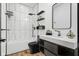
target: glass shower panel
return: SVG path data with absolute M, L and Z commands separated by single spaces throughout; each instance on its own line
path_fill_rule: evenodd
M 7 15 L 7 31 L 8 29 L 7 34 L 7 41 L 15 40 L 15 25 L 16 15 L 15 11 L 16 13 L 16 5 L 13 3 L 8 3 L 7 6 L 7 10 L 6 10 L 8 14 L 10 14 L 10 12 L 13 12 L 13 17 L 12 15 Z
M 22 4 L 18 3 L 10 3 L 12 4 L 8 3 L 7 6 L 7 10 L 9 13 L 7 17 L 7 30 L 8 28 L 7 35 L 7 54 L 10 54 L 20 51 L 27 49 L 28 49 L 28 42 L 31 41 L 32 37 L 32 26 L 31 23 L 32 25 L 31 21 L 30 23 L 31 19 L 29 21 L 29 15 L 28 15 L 30 12 L 29 13 L 30 9 L 30 8 Z
M 29 9 L 28 8 L 20 4 L 17 4 L 16 7 L 16 21 L 15 26 L 16 24 L 15 28 L 16 27 L 15 31 L 17 36 L 16 39 L 19 40 L 17 39 L 22 40 L 26 40 L 27 36 L 28 37 L 27 33 L 29 33 L 26 31 L 29 31 L 29 27 L 28 29 L 29 25 L 29 19 L 28 21 L 29 17 L 28 18 Z
M 28 34 L 29 29 L 31 33 L 30 27 L 30 23 L 28 22 L 30 22 L 29 17 L 28 13 L 29 15 L 29 10 L 31 10 L 27 7 L 18 3 L 10 3 L 12 4 L 8 3 L 7 6 L 7 11 L 13 12 L 13 16 L 8 17 L 7 20 L 7 29 L 10 31 L 7 31 L 7 36 L 8 40 L 7 38 L 8 41 L 17 40 L 26 40 L 26 38 L 29 38 L 30 34 L 29 32 Z

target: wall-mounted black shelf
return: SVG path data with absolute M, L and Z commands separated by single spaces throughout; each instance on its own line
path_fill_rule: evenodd
M 39 25 L 38 27 L 37 25 L 37 30 L 40 29 L 40 30 L 44 30 L 45 28 L 45 26 L 43 25 Z
M 44 20 L 46 18 L 41 18 L 36 21 L 39 21 Z
M 41 11 L 38 13 L 36 14 L 39 15 L 45 12 L 46 11 L 41 10 L 43 11 Z

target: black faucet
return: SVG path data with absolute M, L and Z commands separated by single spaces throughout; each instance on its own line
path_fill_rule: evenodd
M 54 31 L 58 32 L 58 36 L 61 36 L 61 32 L 57 30 Z

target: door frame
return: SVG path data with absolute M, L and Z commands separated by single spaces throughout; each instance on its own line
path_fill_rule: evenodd
M 7 14 L 6 17 L 6 48 L 5 51 L 6 49 L 5 55 L 7 55 Z M 7 3 L 5 3 L 6 7 L 5 5 L 6 11 L 7 13 Z
M 79 55 L 79 3 L 77 3 L 77 43 L 78 53 L 78 57 Z
M 5 15 L 6 19 L 6 29 L 2 29 L 1 26 L 1 21 L 2 17 L 1 19 L 2 13 L 2 8 L 1 10 L 2 6 L 2 3 L 0 3 L 0 40 L 2 39 L 1 36 L 1 30 L 5 30 L 6 32 L 5 36 L 6 34 L 6 39 L 5 50 L 5 57 L 7 54 L 7 15 Z M 0 55 L 0 57 L 2 53 L 1 48 L 2 45 L 0 41 Z M 5 3 L 5 7 L 6 9 L 5 10 L 7 11 L 7 3 Z

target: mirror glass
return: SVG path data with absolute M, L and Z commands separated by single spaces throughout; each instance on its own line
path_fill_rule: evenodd
M 72 12 L 71 8 L 72 10 L 71 6 L 72 8 L 71 3 L 55 3 L 52 7 L 52 28 L 55 29 L 70 29 L 71 27 L 71 10 Z

